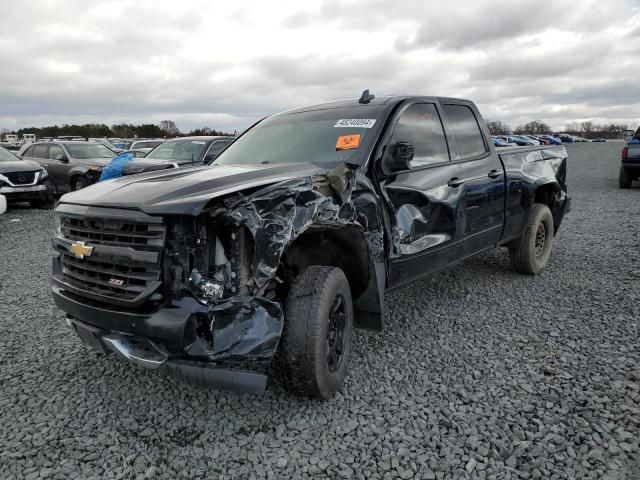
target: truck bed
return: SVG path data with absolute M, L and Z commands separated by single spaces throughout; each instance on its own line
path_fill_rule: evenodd
M 539 145 L 541 146 L 517 147 L 504 147 L 497 150 L 498 155 L 502 158 L 506 156 L 519 155 L 519 156 L 532 154 L 530 152 L 545 152 L 541 158 L 567 157 L 566 148 L 562 145 Z M 533 153 L 532 156 L 531 161 L 536 159 L 537 154 Z

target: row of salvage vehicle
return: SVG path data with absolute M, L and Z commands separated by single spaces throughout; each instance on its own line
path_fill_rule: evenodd
M 284 385 L 295 393 L 327 399 L 340 390 L 347 375 L 354 327 L 384 331 L 384 293 L 494 247 L 508 247 L 513 268 L 524 274 L 540 274 L 549 262 L 554 238 L 570 205 L 566 184 L 567 154 L 563 145 L 496 149 L 484 121 L 473 103 L 462 99 L 415 96 L 376 97 L 365 90 L 360 98 L 294 109 L 262 119 L 227 146 L 212 164 L 162 169 L 107 181 L 62 196 L 56 207 L 52 283 L 53 299 L 82 341 L 102 353 L 114 352 L 140 367 L 166 372 L 200 385 L 253 393 L 264 392 L 271 372 L 277 371 Z
M 36 141 L 26 144 L 15 154 L 7 149 L 0 147 L 0 192 L 9 203 L 20 202 L 29 202 L 32 206 L 48 208 L 53 206 L 56 198 L 65 193 L 78 190 L 98 182 L 102 172 L 114 157 L 123 152 L 131 153 L 135 158 L 128 162 L 122 174 L 128 175 L 189 165 L 202 165 L 211 161 L 232 141 L 234 137 L 220 136 L 205 136 L 201 137 L 184 137 L 167 140 L 138 141 L 143 146 L 129 150 L 119 150 L 106 140 L 61 139 Z

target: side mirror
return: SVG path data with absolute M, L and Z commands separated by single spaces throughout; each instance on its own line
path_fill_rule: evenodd
M 214 153 L 207 153 L 204 158 L 204 163 L 208 163 L 214 160 L 218 155 Z
M 412 165 L 411 163 L 414 157 L 414 153 L 415 149 L 413 144 L 406 142 L 398 142 L 392 146 L 392 160 L 391 169 L 395 171 L 398 170 L 406 170 L 411 169 Z
M 56 160 L 60 161 L 64 163 L 68 162 L 68 158 L 63 154 L 60 154 L 56 155 Z

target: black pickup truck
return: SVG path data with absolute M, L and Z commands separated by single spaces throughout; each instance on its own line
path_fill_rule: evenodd
M 383 330 L 385 291 L 458 263 L 492 247 L 508 247 L 513 268 L 528 275 L 542 272 L 549 261 L 553 239 L 570 204 L 565 183 L 567 155 L 563 146 L 514 147 L 495 152 L 489 132 L 474 103 L 465 100 L 415 96 L 374 97 L 365 91 L 359 99 L 306 107 L 267 117 L 250 128 L 223 152 L 212 165 L 140 174 L 102 183 L 63 196 L 56 209 L 52 287 L 55 303 L 67 313 L 67 321 L 84 342 L 103 353 L 114 351 L 138 366 L 164 371 L 200 385 L 254 393 L 262 393 L 274 371 L 293 392 L 327 399 L 340 389 L 347 372 L 353 327 Z

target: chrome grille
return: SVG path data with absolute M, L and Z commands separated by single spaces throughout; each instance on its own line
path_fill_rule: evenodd
M 5 173 L 4 176 L 8 178 L 11 183 L 15 185 L 24 185 L 33 184 L 35 181 L 35 177 L 37 172 L 33 171 L 34 172 L 17 172 Z
M 122 302 L 138 300 L 146 292 L 149 296 L 159 284 L 161 277 L 161 261 L 166 229 L 163 224 L 148 224 L 109 219 L 62 216 L 60 220 L 60 233 L 64 239 L 74 242 L 80 241 L 93 248 L 93 253 L 81 259 L 77 258 L 68 251 L 61 251 L 62 272 L 65 282 L 91 297 L 104 297 Z M 123 248 L 142 253 L 157 253 L 156 262 L 126 259 L 121 253 Z

